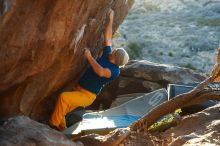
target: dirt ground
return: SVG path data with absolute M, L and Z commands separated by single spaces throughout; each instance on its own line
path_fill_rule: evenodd
M 149 133 L 146 133 L 143 132 L 139 133 L 132 133 L 120 146 L 148 146 L 165 146 L 169 144 L 170 142 L 169 140 L 165 139 L 161 139 L 160 135 L 159 134 L 157 135 L 153 135 Z

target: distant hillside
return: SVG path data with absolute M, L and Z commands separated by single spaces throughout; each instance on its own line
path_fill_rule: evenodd
M 148 60 L 153 62 L 177 65 L 199 71 L 209 73 L 214 63 L 216 50 L 220 42 L 220 1 L 204 0 L 196 1 L 198 0 L 177 0 L 173 1 L 167 0 L 136 0 L 132 9 L 126 19 L 120 27 L 119 31 L 121 35 L 115 40 L 117 45 L 117 46 L 124 47 L 124 46 L 130 50 L 130 54 L 132 58 L 139 58 Z

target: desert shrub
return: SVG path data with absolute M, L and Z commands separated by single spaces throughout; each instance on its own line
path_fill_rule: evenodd
M 220 20 L 218 19 L 207 19 L 201 18 L 197 20 L 197 24 L 200 26 L 206 26 L 215 27 L 219 27 L 220 25 Z
M 191 64 L 189 63 L 186 64 L 182 64 L 178 66 L 186 68 L 196 71 L 198 69 Z
M 128 42 L 126 49 L 130 57 L 130 59 L 142 59 L 143 57 L 143 52 L 144 44 L 140 42 L 134 42 L 136 41 L 132 42 Z
M 113 38 L 116 39 L 118 38 L 121 37 L 121 35 L 119 31 L 118 30 L 114 33 Z
M 170 53 L 169 51 L 168 56 L 173 57 L 174 55 L 171 51 Z
M 168 129 L 169 128 L 171 128 L 169 127 L 174 125 L 169 123 L 175 123 L 179 121 L 175 119 L 179 119 L 177 118 L 180 117 L 180 113 L 183 111 L 180 109 L 176 109 L 174 113 L 164 116 L 162 119 L 155 123 L 151 126 L 149 127 L 149 131 L 154 132 L 162 132 Z M 164 126 L 167 125 L 169 126 Z

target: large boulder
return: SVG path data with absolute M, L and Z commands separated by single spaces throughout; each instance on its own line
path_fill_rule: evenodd
M 102 104 L 104 109 L 105 108 L 109 108 L 109 107 L 113 100 L 119 96 L 124 94 L 139 93 L 146 93 L 162 88 L 167 88 L 167 84 L 173 83 L 177 84 L 178 83 L 185 84 L 199 82 L 205 79 L 205 75 L 200 74 L 193 71 L 189 69 L 169 65 L 153 63 L 146 60 L 133 60 L 121 70 L 121 74 L 118 79 L 109 85 L 108 85 L 104 88 L 102 93 L 97 97 L 97 101 L 92 105 L 92 108 L 99 107 L 101 103 Z
M 161 138 L 163 139 L 167 139 L 167 141 L 172 141 L 168 144 L 173 146 L 180 145 L 220 145 L 220 109 L 220 104 L 217 105 L 212 107 L 211 107 L 200 112 L 192 115 L 187 116 L 183 118 L 178 126 L 170 129 L 163 133 Z
M 150 62 L 146 60 L 133 60 L 135 61 L 131 61 L 122 71 L 122 76 L 132 77 L 140 79 L 142 79 L 154 82 L 158 82 L 158 83 L 167 85 L 169 83 L 183 83 L 188 84 L 186 83 L 200 82 L 200 81 L 205 79 L 204 75 L 197 73 L 189 69 L 179 67 L 165 64 L 161 64 Z
M 111 7 L 115 11 L 114 32 L 127 14 L 133 3 L 133 0 L 80 0 L 76 1 L 70 0 L 42 0 L 38 1 L 24 0 L 0 0 L 0 69 L 0 115 L 1 119 L 20 114 L 23 114 L 39 120 L 44 120 L 48 118 L 54 106 L 55 100 L 60 91 L 57 90 L 69 83 L 73 86 L 83 74 L 87 65 L 86 59 L 82 55 L 85 47 L 89 47 L 96 58 L 99 55 L 103 41 L 103 30 L 108 19 L 107 14 Z
M 45 125 L 37 122 L 25 116 L 18 116 L 16 117 L 10 118 L 6 121 L 4 125 L 0 127 L 0 145 L 3 146 L 32 146 L 30 145 L 37 146 L 65 146 L 81 146 L 84 144 L 77 142 L 79 143 L 75 143 L 70 140 L 64 135 L 60 132 L 56 131 Z
M 178 125 L 169 129 L 162 133 L 154 132 L 156 133 L 143 132 L 137 131 L 139 132 L 132 131 L 131 133 L 123 143 L 124 145 L 135 146 L 144 146 L 142 145 L 152 146 L 159 145 L 159 146 L 163 145 L 168 146 L 166 145 L 173 146 L 216 146 L 220 145 L 220 113 L 219 108 L 220 110 L 220 104 L 217 105 L 209 108 L 208 108 L 198 113 L 197 113 L 183 117 L 183 118 L 178 120 Z

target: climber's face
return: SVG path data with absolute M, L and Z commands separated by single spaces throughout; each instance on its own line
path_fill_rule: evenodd
M 116 53 L 116 49 L 113 49 L 112 54 L 113 59 L 115 60 Z
M 116 49 L 113 49 L 111 56 L 112 56 L 112 63 L 116 64 L 115 63 L 115 55 Z
M 115 64 L 115 59 L 116 49 L 113 49 L 112 53 L 109 55 L 109 59 L 111 63 Z

